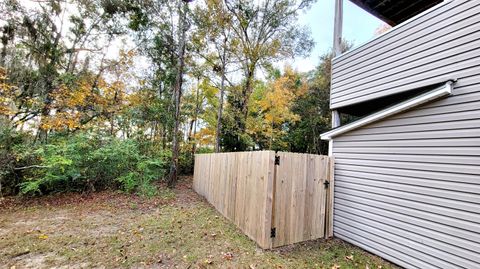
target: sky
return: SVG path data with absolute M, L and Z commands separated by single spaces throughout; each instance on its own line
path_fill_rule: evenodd
M 318 64 L 320 55 L 327 53 L 333 44 L 333 34 L 334 8 L 335 0 L 317 0 L 310 10 L 300 16 L 300 24 L 309 26 L 316 44 L 310 56 L 304 59 L 301 58 L 297 59 L 292 63 L 288 63 L 301 72 L 312 70 Z M 354 43 L 354 47 L 358 46 L 372 39 L 377 28 L 384 24 L 382 21 L 371 15 L 348 0 L 344 0 L 343 33 L 343 38 Z

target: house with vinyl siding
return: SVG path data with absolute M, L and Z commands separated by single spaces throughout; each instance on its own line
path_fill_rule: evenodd
M 332 130 L 322 135 L 322 139 L 329 140 L 329 154 L 335 158 L 334 235 L 406 268 L 480 268 L 480 0 L 350 0 L 392 26 L 391 30 L 362 45 L 343 54 L 339 52 L 341 36 L 342 0 L 336 0 L 335 33 L 335 46 L 337 54 L 332 63 L 332 73 L 330 105 L 332 112 Z M 360 119 L 345 125 L 341 122 L 342 115 L 354 115 Z

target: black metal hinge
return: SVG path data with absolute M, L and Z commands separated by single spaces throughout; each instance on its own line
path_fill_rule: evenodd
M 325 189 L 329 188 L 330 183 L 327 179 L 324 183 L 324 185 Z
M 276 236 L 276 228 L 271 228 L 270 238 L 271 236 L 271 238 L 275 238 Z
M 275 163 L 273 164 L 277 165 L 280 165 L 280 156 L 275 156 Z

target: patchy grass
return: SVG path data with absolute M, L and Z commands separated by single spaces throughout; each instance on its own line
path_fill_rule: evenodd
M 31 268 L 89 268 L 93 267 L 112 268 L 124 267 L 147 268 L 372 268 L 394 268 L 391 264 L 354 246 L 337 239 L 325 241 L 319 240 L 298 244 L 270 251 L 261 250 L 257 246 L 190 189 L 190 181 L 185 178 L 174 192 L 163 189 L 158 197 L 147 198 L 111 192 L 96 193 L 84 196 L 77 194 L 67 194 L 33 199 L 9 198 L 0 202 L 0 267 Z

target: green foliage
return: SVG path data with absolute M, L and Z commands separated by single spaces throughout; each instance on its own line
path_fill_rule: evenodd
M 215 150 L 211 147 L 204 147 L 196 148 L 194 153 L 191 144 L 190 146 L 182 148 L 180 152 L 179 159 L 179 173 L 183 175 L 193 175 L 194 169 L 194 154 L 211 153 L 215 152 L 213 151 Z
M 327 54 L 321 57 L 321 62 L 317 69 L 310 73 L 307 93 L 296 100 L 292 107 L 292 111 L 300 116 L 301 120 L 289 124 L 289 131 L 286 138 L 290 146 L 288 150 L 296 152 L 304 152 L 318 154 L 328 154 L 328 143 L 324 141 L 320 140 L 320 134 L 330 129 L 330 120 L 331 118 L 329 106 L 330 82 L 330 64 L 332 55 Z
M 244 115 L 242 111 L 242 101 L 241 88 L 235 87 L 230 89 L 229 95 L 227 97 L 227 107 L 225 108 L 225 112 L 222 119 L 221 144 L 222 148 L 227 152 L 232 151 L 245 151 L 254 146 L 253 140 L 248 133 L 245 132 L 246 124 Z
M 177 168 L 171 170 L 183 174 L 193 174 L 195 153 L 212 151 L 214 147 L 222 151 L 239 151 L 265 149 L 320 153 L 325 149 L 318 135 L 329 128 L 330 54 L 324 55 L 316 71 L 306 74 L 287 69 L 274 69 L 275 62 L 309 54 L 314 45 L 308 29 L 300 25 L 298 19 L 302 11 L 311 6 L 314 0 L 231 1 L 209 0 L 197 2 L 185 1 L 75 0 L 68 2 L 53 0 L 28 3 L 13 0 L 0 5 L 0 14 L 5 22 L 0 28 L 0 118 L 0 195 L 21 193 L 36 194 L 71 191 L 90 191 L 109 188 L 152 195 L 156 193 L 155 182 L 165 176 L 172 160 Z M 261 70 L 266 71 L 267 76 L 258 76 Z
M 137 192 L 150 196 L 157 193 L 153 183 L 165 175 L 165 165 L 170 157 L 163 152 L 146 155 L 141 152 L 141 143 L 132 139 L 121 140 L 113 137 L 103 138 L 85 133 L 81 133 L 73 136 L 54 137 L 50 143 L 37 146 L 30 150 L 21 147 L 16 150 L 23 151 L 22 158 L 35 156 L 36 163 L 30 167 L 25 181 L 20 184 L 21 192 L 25 194 L 44 194 L 53 192 L 76 191 L 92 191 L 107 188 L 119 188 L 127 192 Z
M 4 195 L 15 194 L 18 190 L 17 186 L 21 180 L 21 175 L 15 171 L 15 166 L 21 165 L 17 159 L 14 150 L 14 148 L 20 145 L 27 145 L 28 137 L 26 134 L 17 132 L 11 129 L 8 125 L 4 124 L 0 121 L 0 189 L 0 197 Z

